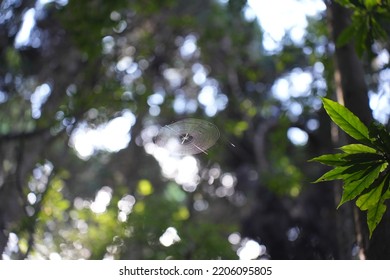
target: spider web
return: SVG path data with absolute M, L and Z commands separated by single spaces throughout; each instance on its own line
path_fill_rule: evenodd
M 191 155 L 201 153 L 207 154 L 207 150 L 214 145 L 220 136 L 218 128 L 213 124 L 207 121 L 196 119 L 185 119 L 169 125 L 164 126 L 160 131 L 155 139 L 155 143 L 160 147 L 168 149 L 172 154 L 185 155 Z

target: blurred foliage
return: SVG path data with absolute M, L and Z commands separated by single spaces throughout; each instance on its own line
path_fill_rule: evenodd
M 386 44 L 389 39 L 388 34 L 384 26 L 389 25 L 390 19 L 390 1 L 386 0 L 337 0 L 336 2 L 352 10 L 353 12 L 351 23 L 339 36 L 336 42 L 338 46 L 342 46 L 353 39 L 357 52 L 361 57 L 365 51 L 371 55 L 373 42 L 381 42 Z

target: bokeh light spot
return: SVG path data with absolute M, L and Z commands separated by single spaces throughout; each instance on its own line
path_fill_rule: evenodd
M 140 195 L 145 196 L 151 195 L 153 192 L 153 187 L 150 181 L 145 179 L 143 179 L 139 181 L 137 187 L 137 191 Z

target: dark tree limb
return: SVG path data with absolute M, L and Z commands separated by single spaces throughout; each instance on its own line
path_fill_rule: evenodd
M 365 74 L 363 62 L 358 56 L 352 41 L 340 47 L 336 46 L 334 55 L 335 69 L 334 77 L 337 101 L 349 109 L 363 121 L 368 126 L 373 120 L 372 112 L 369 106 L 368 89 L 365 79 Z M 366 254 L 369 258 L 389 258 L 390 254 L 384 255 L 380 252 L 390 252 L 390 242 L 385 242 L 390 234 L 389 222 L 383 222 L 381 227 L 387 227 L 387 229 L 376 229 L 383 234 L 376 234 L 373 239 L 369 241 L 365 215 L 351 204 L 342 207 L 340 225 L 340 242 L 341 246 L 345 246 L 345 242 L 350 243 L 352 239 L 360 249 L 359 258 L 366 258 Z M 333 1 L 328 1 L 328 18 L 329 28 L 333 41 L 336 42 L 338 37 L 346 27 L 350 26 L 351 11 L 341 6 Z M 344 224 L 354 224 L 354 228 L 347 230 Z M 340 136 L 338 140 L 346 143 L 351 141 L 348 138 L 340 139 Z M 344 251 L 341 255 L 342 258 L 348 258 L 348 252 Z M 381 242 L 375 242 L 376 238 L 380 238 Z M 381 244 L 378 246 L 373 246 L 373 244 Z M 384 216 L 384 220 L 390 218 Z M 346 249 L 351 250 L 347 245 Z

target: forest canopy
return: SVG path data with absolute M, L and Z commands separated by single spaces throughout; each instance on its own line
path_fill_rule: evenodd
M 65 1 L 3 0 L 0 5 L 0 254 L 3 259 L 338 259 L 390 258 L 390 215 L 386 212 L 374 232 L 366 222 L 366 214 L 349 201 L 339 207 L 343 189 L 341 183 L 327 180 L 318 184 L 312 183 L 331 169 L 308 160 L 327 154 L 335 154 L 335 148 L 357 143 L 336 126 L 323 107 L 323 100 L 335 100 L 368 127 L 374 120 L 382 125 L 381 133 L 389 129 L 390 103 L 389 36 L 390 4 L 388 0 L 288 1 L 302 7 L 317 7 L 315 11 L 292 18 L 291 29 L 272 35 L 267 28 L 266 15 L 256 12 L 254 7 L 265 5 L 265 1 L 227 0 L 201 0 L 123 1 L 115 0 Z M 383 179 L 382 191 L 389 190 L 388 180 Z M 177 138 L 176 145 L 169 146 L 169 138 Z

